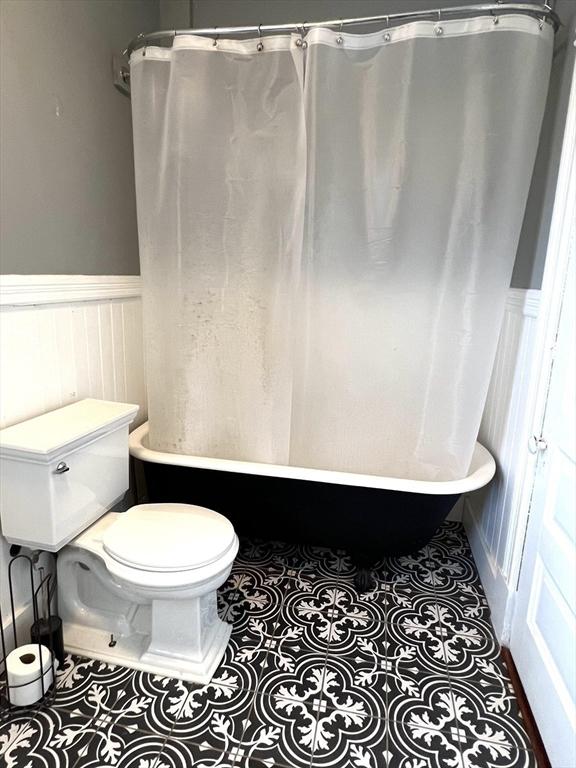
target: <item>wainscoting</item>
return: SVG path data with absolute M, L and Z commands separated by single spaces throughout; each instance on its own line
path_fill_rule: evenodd
M 4 427 L 86 397 L 136 403 L 141 407 L 136 424 L 146 420 L 146 397 L 143 354 L 140 277 L 134 276 L 9 276 L 0 276 L 0 426 Z M 0 598 L 5 620 L 8 613 L 7 571 L 8 545 L 0 536 Z M 16 577 L 16 608 L 23 625 L 29 621 L 23 569 Z
M 491 609 L 496 633 L 501 642 L 507 642 L 509 616 L 519 571 L 524 535 L 521 511 L 521 495 L 528 436 L 529 422 L 526 417 L 526 400 L 531 357 L 534 342 L 540 291 L 511 289 L 509 295 L 486 405 L 478 439 L 492 452 L 497 464 L 496 478 L 487 488 L 468 495 L 463 502 L 463 519 Z
M 140 404 L 138 423 L 146 419 L 146 399 L 143 358 L 140 278 L 116 276 L 2 276 L 0 280 L 0 426 L 6 426 L 85 397 L 94 397 Z M 486 492 L 477 492 L 465 498 L 455 511 L 454 518 L 459 519 L 461 510 L 491 609 L 499 640 L 506 640 L 508 607 L 515 589 L 523 541 L 523 531 L 519 530 L 520 494 L 528 425 L 524 417 L 529 365 L 539 301 L 539 291 L 511 289 L 479 439 L 490 449 L 497 460 L 497 476 Z M 0 598 L 6 607 L 6 574 L 7 545 L 0 536 Z
M 42 276 L 3 276 L 0 280 L 0 426 L 4 427 L 22 420 L 86 397 L 137 403 L 141 409 L 139 420 L 144 420 L 146 404 L 143 359 L 140 277 Z

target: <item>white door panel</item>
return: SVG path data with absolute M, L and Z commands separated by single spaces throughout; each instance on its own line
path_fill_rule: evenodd
M 547 260 L 554 262 L 547 288 L 542 288 L 548 302 L 547 316 L 542 328 L 542 370 L 538 372 L 537 422 L 532 447 L 540 446 L 533 477 L 528 521 L 510 640 L 510 648 L 543 741 L 553 768 L 576 768 L 576 387 L 575 364 L 576 340 L 576 279 L 574 263 L 576 254 L 576 173 L 575 168 L 576 100 L 574 78 L 561 165 L 562 181 L 559 177 Z
M 576 768 L 576 467 L 574 389 L 574 352 L 576 341 L 574 313 L 574 262 L 571 258 L 567 278 L 542 434 L 547 447 L 539 456 L 534 484 L 511 638 L 511 650 L 543 740 L 554 768 Z

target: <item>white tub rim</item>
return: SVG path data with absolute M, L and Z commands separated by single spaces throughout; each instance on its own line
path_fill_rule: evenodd
M 344 472 L 339 471 L 242 461 L 156 451 L 148 448 L 145 442 L 148 435 L 148 421 L 132 431 L 129 437 L 129 448 L 131 456 L 144 462 L 253 475 L 320 482 L 334 484 L 431 495 L 458 495 L 478 489 L 488 484 L 495 474 L 496 466 L 494 459 L 488 450 L 476 441 L 469 473 L 464 479 L 445 481 L 429 481 Z

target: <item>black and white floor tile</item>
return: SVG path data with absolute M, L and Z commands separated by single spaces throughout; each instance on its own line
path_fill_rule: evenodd
M 447 522 L 427 546 L 411 556 L 385 559 L 374 568 L 374 589 L 360 595 L 354 585 L 354 565 L 344 552 L 274 542 L 244 541 L 231 575 L 219 594 L 220 614 L 233 625 L 233 634 L 223 660 L 209 685 L 201 686 L 69 656 L 58 675 L 57 692 L 53 705 L 20 710 L 4 708 L 0 715 L 0 766 L 12 768 L 290 768 L 535 768 L 536 763 L 490 622 L 488 607 L 462 526 Z

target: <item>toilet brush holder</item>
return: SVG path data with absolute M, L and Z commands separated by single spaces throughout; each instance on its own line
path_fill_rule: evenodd
M 55 615 L 51 615 L 46 618 L 40 618 L 31 626 L 30 633 L 31 642 L 40 644 L 51 650 L 61 667 L 64 665 L 64 655 L 63 626 L 61 618 Z

